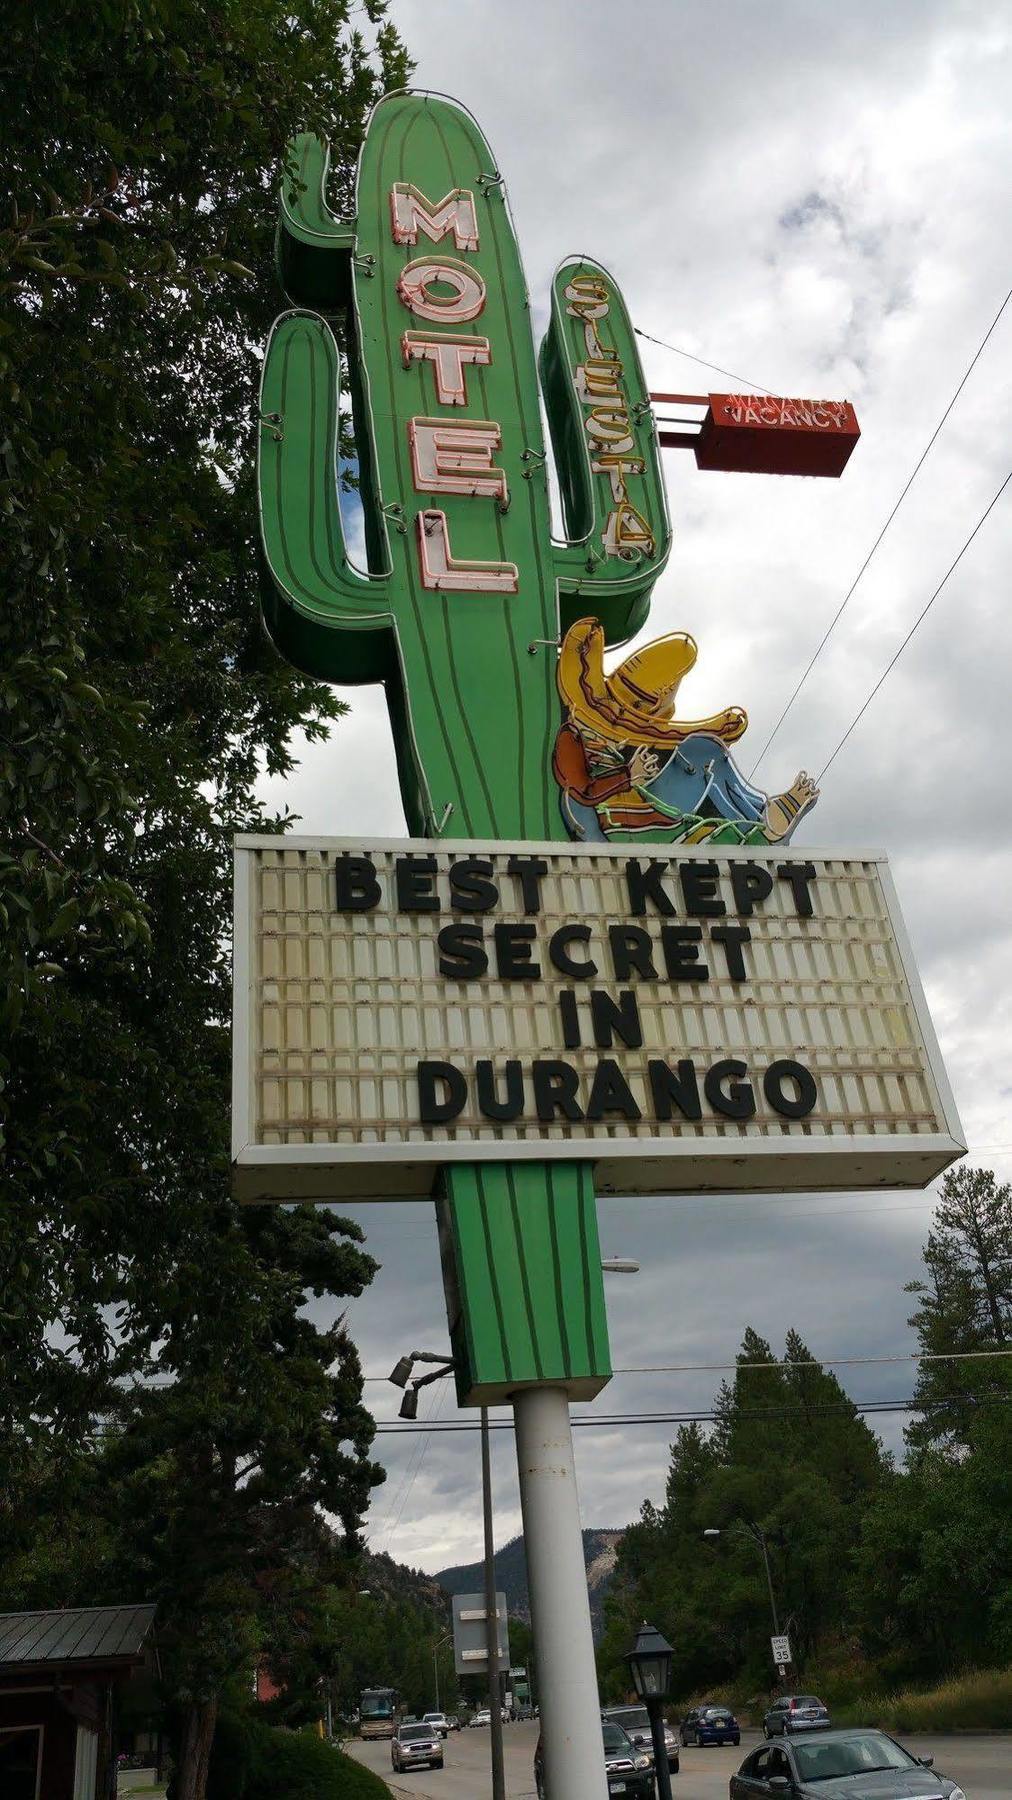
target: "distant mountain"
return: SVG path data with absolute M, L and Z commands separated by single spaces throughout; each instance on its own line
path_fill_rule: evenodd
M 617 1547 L 623 1535 L 621 1530 L 587 1528 L 582 1535 L 595 1640 L 599 1634 L 603 1620 L 603 1603 L 609 1587 L 615 1564 Z M 529 1622 L 530 1612 L 526 1561 L 522 1536 L 518 1536 L 495 1553 L 496 1587 L 505 1594 L 510 1615 Z M 437 1573 L 434 1579 L 448 1594 L 481 1591 L 484 1581 L 484 1566 L 482 1561 L 448 1568 Z
M 433 1614 L 441 1625 L 449 1625 L 447 1591 L 438 1577 L 430 1576 L 399 1563 L 386 1554 L 365 1551 L 358 1567 L 359 1587 L 380 1598 L 403 1605 L 407 1604 Z

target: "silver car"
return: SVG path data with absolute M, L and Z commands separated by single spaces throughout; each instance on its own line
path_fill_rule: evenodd
M 419 1764 L 424 1764 L 433 1768 L 442 1768 L 444 1759 L 442 1742 L 431 1726 L 424 1724 L 405 1724 L 401 1723 L 391 1743 L 391 1759 L 392 1769 L 399 1772 Z
M 763 1723 L 764 1737 L 768 1740 L 775 1736 L 787 1736 L 796 1732 L 828 1729 L 831 1723 L 829 1711 L 821 1700 L 812 1695 L 789 1695 L 778 1698 L 766 1712 Z
M 627 1705 L 602 1709 L 602 1721 L 616 1724 L 626 1732 L 636 1749 L 648 1755 L 653 1763 L 653 1743 L 649 1715 L 644 1705 Z M 670 1774 L 679 1771 L 679 1743 L 674 1731 L 664 1722 L 664 1737 Z

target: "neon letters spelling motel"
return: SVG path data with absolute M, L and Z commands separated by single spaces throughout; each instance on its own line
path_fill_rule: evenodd
M 583 324 L 587 356 L 575 373 L 577 390 L 588 411 L 585 423 L 592 455 L 592 472 L 609 476 L 614 503 L 601 536 L 605 555 L 654 551 L 654 533 L 629 496 L 628 480 L 644 475 L 644 462 L 635 455 L 629 413 L 621 385 L 623 369 L 616 350 L 601 340 L 600 325 L 610 311 L 607 284 L 598 276 L 576 275 L 565 291 L 569 312 Z M 493 462 L 502 440 L 500 424 L 489 420 L 415 416 L 407 424 L 415 491 L 490 498 L 505 512 L 510 498 L 506 473 Z M 486 304 L 486 285 L 479 271 L 456 257 L 427 255 L 405 264 L 397 283 L 398 298 L 415 317 L 446 329 L 480 318 Z M 516 593 L 519 573 L 514 563 L 463 560 L 453 557 L 446 513 L 429 507 L 418 512 L 416 527 L 422 584 L 429 590 Z M 465 253 L 479 250 L 479 233 L 473 192 L 457 188 L 434 206 L 411 182 L 396 182 L 389 193 L 393 242 L 416 247 L 421 231 L 435 245 L 451 234 L 455 249 Z M 407 329 L 400 340 L 404 367 L 423 361 L 431 366 L 436 402 L 447 409 L 468 406 L 467 367 L 491 365 L 494 351 L 488 337 L 457 332 Z

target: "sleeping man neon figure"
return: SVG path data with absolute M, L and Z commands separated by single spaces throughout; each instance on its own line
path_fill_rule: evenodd
M 698 721 L 675 720 L 675 701 L 680 680 L 695 665 L 696 642 L 685 633 L 670 634 L 635 651 L 610 675 L 604 672 L 604 633 L 598 619 L 577 620 L 562 640 L 557 679 L 565 715 L 555 743 L 553 766 L 566 827 L 572 837 L 586 841 L 754 844 L 787 843 L 800 820 L 815 805 L 819 791 L 804 770 L 787 791 L 772 797 L 749 785 L 728 750 L 745 732 L 748 715 L 738 706 Z

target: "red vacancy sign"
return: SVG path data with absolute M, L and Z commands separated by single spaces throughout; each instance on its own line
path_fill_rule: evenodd
M 861 435 L 855 413 L 849 402 L 767 396 L 710 394 L 701 432 L 693 446 L 698 468 L 727 471 L 839 477 Z
M 662 448 L 692 448 L 700 469 L 771 474 L 838 477 L 842 473 L 861 433 L 850 402 L 782 397 L 756 394 L 708 395 L 650 393 L 653 403 L 672 403 L 705 409 L 705 417 L 658 418 L 658 437 Z M 688 430 L 668 430 L 670 424 L 692 427 Z

